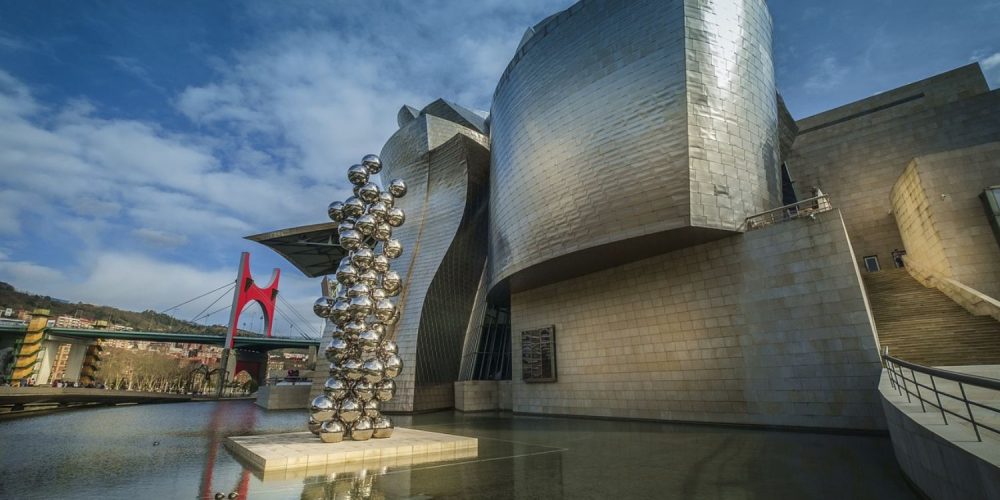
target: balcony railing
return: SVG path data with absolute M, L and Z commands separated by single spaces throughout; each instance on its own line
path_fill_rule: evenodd
M 829 211 L 833 208 L 828 195 L 823 194 L 818 196 L 780 207 L 754 215 L 746 218 L 744 226 L 747 231 L 763 228 L 774 224 L 788 221 L 804 217 L 811 217 L 818 213 Z
M 944 425 L 956 420 L 967 422 L 971 425 L 978 441 L 982 441 L 980 430 L 987 430 L 1000 436 L 1000 409 L 987 404 L 988 400 L 996 400 L 1000 386 L 1000 380 L 949 371 L 915 364 L 890 356 L 886 352 L 882 357 L 891 385 L 901 396 L 905 395 L 908 402 L 912 403 L 914 398 L 919 401 L 922 411 L 940 412 Z

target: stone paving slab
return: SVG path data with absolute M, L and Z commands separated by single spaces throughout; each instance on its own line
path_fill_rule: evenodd
M 345 441 L 338 443 L 323 443 L 318 437 L 307 431 L 290 433 L 233 437 L 227 438 L 224 443 L 227 449 L 253 466 L 266 472 L 323 467 L 351 462 L 372 466 L 385 465 L 404 465 L 474 456 L 478 455 L 478 440 L 474 438 L 396 427 L 391 438 L 362 441 Z

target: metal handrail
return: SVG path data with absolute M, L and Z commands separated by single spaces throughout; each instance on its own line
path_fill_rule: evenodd
M 911 396 L 915 396 L 920 401 L 922 412 L 927 412 L 927 404 L 940 412 L 944 423 L 948 425 L 948 415 L 970 423 L 972 426 L 978 441 L 982 441 L 980 428 L 988 430 L 1000 435 L 1000 429 L 976 420 L 972 407 L 980 408 L 1000 414 L 1000 409 L 980 402 L 969 399 L 965 389 L 965 385 L 1000 391 L 1000 380 L 993 379 L 928 367 L 889 356 L 887 347 L 885 352 L 882 356 L 883 364 L 888 371 L 890 384 L 901 396 L 905 395 L 908 402 L 912 402 Z M 935 378 L 958 383 L 960 395 L 952 394 L 939 389 Z M 942 401 L 941 396 L 963 403 L 966 411 L 962 413 L 946 408 Z M 917 380 L 916 373 L 927 375 L 930 379 L 930 386 Z M 926 399 L 920 388 L 929 390 L 935 399 Z M 904 369 L 909 371 L 908 378 Z
M 265 385 L 276 385 L 282 382 L 289 382 L 293 385 L 300 383 L 312 383 L 312 378 L 300 376 L 296 377 L 280 376 L 276 376 L 265 379 Z
M 827 194 L 820 195 L 759 213 L 746 218 L 743 224 L 746 230 L 750 230 L 762 228 L 779 222 L 783 222 L 832 210 L 832 205 Z

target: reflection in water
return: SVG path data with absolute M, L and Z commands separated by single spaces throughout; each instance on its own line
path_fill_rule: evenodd
M 645 423 L 636 423 L 445 412 L 398 418 L 400 426 L 479 437 L 478 457 L 373 464 L 264 474 L 246 469 L 222 446 L 226 436 L 299 432 L 307 411 L 263 411 L 250 401 L 165 404 L 73 411 L 0 422 L 0 498 L 30 499 L 39 498 L 214 498 L 214 494 L 236 492 L 240 499 L 292 499 L 477 497 L 482 498 L 828 498 L 832 491 L 842 498 L 915 498 L 902 479 L 887 437 L 844 436 Z
M 354 472 L 344 472 L 313 476 L 306 478 L 301 496 L 301 500 L 329 500 L 382 499 L 386 498 L 385 494 L 376 487 L 379 477 L 389 471 L 387 467 L 371 471 L 364 469 Z
M 222 446 L 220 431 L 225 410 L 232 411 L 234 408 L 219 405 L 215 405 L 212 410 L 211 416 L 207 430 L 205 467 L 202 472 L 200 484 L 200 498 L 214 498 L 217 492 L 213 490 L 212 483 L 217 454 Z M 245 498 L 248 490 L 250 475 L 250 470 L 244 467 L 235 488 L 229 491 L 221 492 L 229 496 L 232 492 L 236 492 L 238 498 Z M 238 413 L 241 417 L 242 430 L 246 433 L 252 431 L 256 418 L 256 408 L 240 407 Z

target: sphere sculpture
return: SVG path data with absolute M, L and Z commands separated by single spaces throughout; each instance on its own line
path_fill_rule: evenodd
M 377 155 L 366 155 L 359 164 L 349 167 L 347 176 L 354 188 L 355 195 L 342 202 L 336 200 L 327 207 L 330 219 L 338 223 L 339 244 L 348 252 L 336 270 L 336 293 L 331 297 L 321 297 L 314 303 L 313 312 L 335 325 L 333 339 L 325 348 L 325 355 L 330 364 L 329 377 L 324 386 L 324 393 L 312 400 L 308 428 L 324 442 L 333 443 L 346 439 L 359 440 L 389 438 L 394 428 L 392 422 L 380 412 L 379 405 L 395 396 L 395 381 L 403 367 L 396 344 L 387 335 L 387 328 L 399 319 L 399 311 L 393 298 L 399 295 L 403 285 L 400 275 L 390 269 L 392 261 L 402 255 L 403 247 L 399 240 L 392 238 L 393 229 L 402 225 L 406 219 L 403 210 L 395 206 L 395 200 L 406 195 L 406 184 L 400 179 L 391 180 L 385 190 L 372 181 L 383 168 Z

